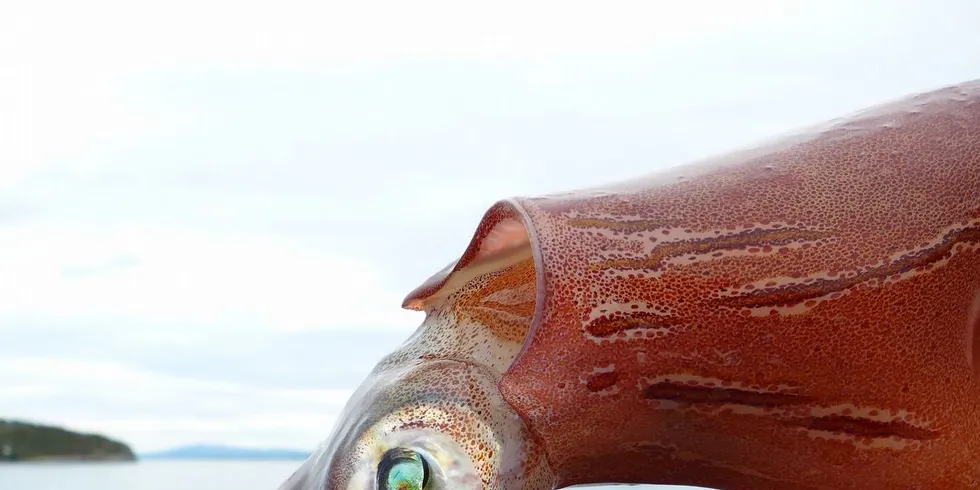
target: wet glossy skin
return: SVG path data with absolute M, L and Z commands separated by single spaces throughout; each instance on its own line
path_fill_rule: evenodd
M 581 483 L 614 482 L 691 484 L 727 489 L 963 489 L 980 487 L 980 192 L 980 82 L 970 82 L 878 107 L 753 149 L 617 185 L 554 196 L 501 202 L 487 213 L 464 257 L 408 296 L 405 307 L 427 311 L 427 319 L 409 342 L 382 363 L 362 392 L 398 401 L 372 404 L 355 400 L 318 462 L 311 462 L 289 489 L 374 488 L 348 485 L 353 473 L 370 473 L 375 452 L 358 449 L 412 429 L 424 438 L 456 440 L 456 458 L 470 461 L 476 488 L 540 490 Z M 435 404 L 443 411 L 418 409 Z

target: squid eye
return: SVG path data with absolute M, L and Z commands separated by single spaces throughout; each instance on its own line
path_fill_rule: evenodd
M 424 490 L 428 486 L 430 475 L 430 469 L 428 463 L 421 454 L 406 448 L 392 448 L 384 454 L 378 464 L 377 477 L 377 490 Z

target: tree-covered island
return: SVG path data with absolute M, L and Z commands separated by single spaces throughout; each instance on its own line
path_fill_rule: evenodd
M 40 425 L 26 422 L 0 419 L 0 461 L 135 461 L 136 457 L 132 450 L 125 444 L 97 434 L 87 434 L 70 431 L 59 427 Z

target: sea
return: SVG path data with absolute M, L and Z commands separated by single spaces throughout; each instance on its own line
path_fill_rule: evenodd
M 296 461 L 155 461 L 131 463 L 24 463 L 0 464 L 0 490 L 240 490 L 275 490 L 301 463 Z M 692 489 L 692 487 L 678 487 L 647 485 L 610 486 L 574 487 L 590 490 L 645 490 Z

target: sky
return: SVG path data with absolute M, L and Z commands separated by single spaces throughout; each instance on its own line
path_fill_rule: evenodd
M 311 449 L 327 435 L 345 401 L 379 358 L 405 340 L 422 320 L 422 314 L 399 309 L 403 296 L 463 252 L 483 212 L 498 199 L 592 186 L 666 169 L 911 93 L 980 77 L 980 2 L 961 0 L 599 2 L 490 2 L 478 7 L 462 2 L 373 2 L 177 0 L 152 4 L 124 0 L 36 1 L 0 5 L 0 415 L 109 434 L 144 452 L 196 442 Z

